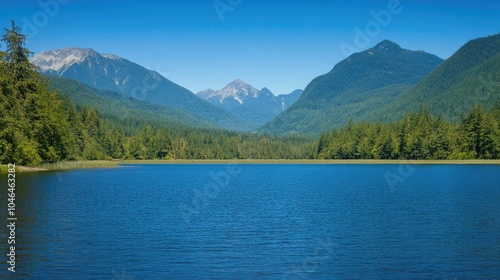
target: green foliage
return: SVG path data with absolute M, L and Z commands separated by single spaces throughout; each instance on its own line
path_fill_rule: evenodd
M 1 93 L 0 102 L 0 162 L 33 166 L 43 162 L 54 162 L 65 159 L 92 158 L 104 158 L 107 153 L 101 146 L 103 131 L 100 126 L 101 120 L 95 109 L 90 109 L 80 112 L 67 100 L 62 99 L 59 94 L 50 90 L 47 82 L 28 61 L 30 53 L 24 46 L 27 37 L 20 33 L 20 29 L 12 22 L 12 29 L 7 29 L 1 40 L 7 44 L 7 51 L 1 54 L 0 67 L 0 89 Z
M 464 45 L 452 56 L 440 65 L 410 90 L 405 93 L 378 113 L 377 118 L 394 121 L 403 117 L 405 113 L 410 111 L 418 104 L 424 103 L 430 112 L 436 115 L 440 114 L 444 118 L 448 120 L 457 121 L 474 106 L 480 106 L 486 109 L 491 108 L 500 98 L 500 34 L 473 40 Z
M 31 165 L 37 164 L 43 160 L 43 158 L 38 149 L 48 148 L 35 140 L 36 131 L 36 127 L 39 123 L 33 123 L 34 118 L 39 118 L 38 111 L 31 111 L 34 103 L 38 101 L 36 94 L 42 86 L 39 75 L 34 68 L 29 62 L 28 57 L 30 53 L 24 46 L 26 39 L 26 35 L 20 34 L 20 30 L 12 21 L 12 29 L 5 29 L 6 31 L 1 40 L 7 44 L 7 51 L 0 54 L 0 86 L 1 90 L 0 109 L 0 160 L 3 162 L 13 162 Z
M 315 152 L 315 158 L 322 159 L 406 159 L 419 160 L 430 159 L 434 160 L 451 159 L 500 159 L 500 153 L 500 106 L 485 113 L 480 107 L 475 107 L 462 120 L 459 124 L 445 122 L 441 117 L 435 118 L 422 106 L 418 112 L 407 114 L 403 121 L 385 124 L 372 124 L 364 122 L 356 125 L 352 121 L 343 127 L 330 133 L 323 133 L 319 140 Z

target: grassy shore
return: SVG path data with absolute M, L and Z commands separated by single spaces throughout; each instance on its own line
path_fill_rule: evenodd
M 438 164 L 468 164 L 472 165 L 491 164 L 500 164 L 500 160 L 305 160 L 307 159 L 299 160 L 255 160 L 251 159 L 249 160 L 123 160 L 115 161 L 121 164 L 226 164 L 230 163 L 245 164 L 413 164 L 417 165 L 419 164 L 423 165 Z
M 500 165 L 500 160 L 118 160 L 106 161 L 102 160 L 100 161 L 64 161 L 56 163 L 48 163 L 42 164 L 36 167 L 32 167 L 16 166 L 16 172 L 34 172 L 56 170 L 86 169 L 99 168 L 113 168 L 123 164 L 135 164 L 139 165 L 150 164 L 401 164 L 424 165 L 442 165 L 446 164 L 459 165 Z M 0 173 L 7 173 L 7 165 L 0 165 Z
M 103 161 L 63 161 L 55 163 L 45 163 L 35 167 L 31 167 L 16 165 L 16 172 L 36 172 L 56 170 L 64 170 L 81 169 L 104 168 L 108 168 L 117 167 L 120 163 L 117 161 L 107 161 L 101 160 Z M 7 173 L 7 165 L 0 165 L 0 173 Z
M 99 160 L 97 161 L 65 161 L 54 163 L 45 163 L 37 167 L 44 169 L 49 170 L 61 170 L 78 169 L 101 168 L 112 168 L 118 166 L 118 161 L 111 161 Z

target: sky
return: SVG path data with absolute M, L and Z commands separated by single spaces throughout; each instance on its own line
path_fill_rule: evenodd
M 169 0 L 160 1 L 69 0 L 0 0 L 0 27 L 10 27 L 10 19 L 14 20 L 29 37 L 26 47 L 35 53 L 67 47 L 91 48 L 101 53 L 112 53 L 160 73 L 168 79 L 194 92 L 210 88 L 218 90 L 237 78 L 259 89 L 266 86 L 276 95 L 289 93 L 296 89 L 304 89 L 312 79 L 328 72 L 339 62 L 354 52 L 363 51 L 386 39 L 396 42 L 405 49 L 425 51 L 446 59 L 468 41 L 477 38 L 500 33 L 500 1 L 470 0 L 439 1 L 419 0 L 324 1 L 316 0 Z

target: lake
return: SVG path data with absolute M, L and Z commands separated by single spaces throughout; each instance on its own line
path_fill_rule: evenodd
M 17 278 L 50 279 L 308 279 L 500 279 L 500 166 L 488 165 L 278 165 L 128 165 L 112 169 L 80 170 L 31 174 L 17 173 L 17 197 L 16 274 Z M 0 276 L 15 274 L 7 271 L 7 228 L 2 226 L 1 237 L 4 260 Z M 1 196 L 1 217 L 7 225 L 7 191 L 5 186 Z M 0 178 L 7 186 L 4 173 Z

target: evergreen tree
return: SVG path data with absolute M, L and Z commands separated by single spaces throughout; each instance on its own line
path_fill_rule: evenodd
M 482 108 L 475 106 L 472 110 L 462 121 L 460 127 L 460 132 L 462 145 L 461 150 L 464 151 L 466 158 L 478 158 L 482 155 L 481 146 L 481 127 L 484 115 Z
M 161 127 L 161 128 L 157 130 L 153 138 L 153 142 L 152 145 L 154 153 L 154 157 L 157 159 L 165 159 L 171 150 L 172 146 L 172 141 L 170 131 L 168 127 L 164 126 Z
M 28 58 L 30 53 L 24 46 L 27 36 L 20 33 L 20 29 L 12 21 L 12 29 L 5 29 L 5 33 L 2 37 L 2 41 L 6 44 L 6 52 L 1 54 L 0 68 L 1 74 L 0 82 L 2 97 L 2 113 L 0 127 L 0 138 L 2 158 L 2 162 L 14 162 L 18 164 L 35 165 L 39 163 L 43 160 L 39 152 L 39 143 L 32 138 L 30 134 L 32 130 L 33 121 L 27 113 L 26 103 L 33 98 L 32 95 L 35 95 L 40 82 L 39 75 L 34 68 L 29 62 Z

